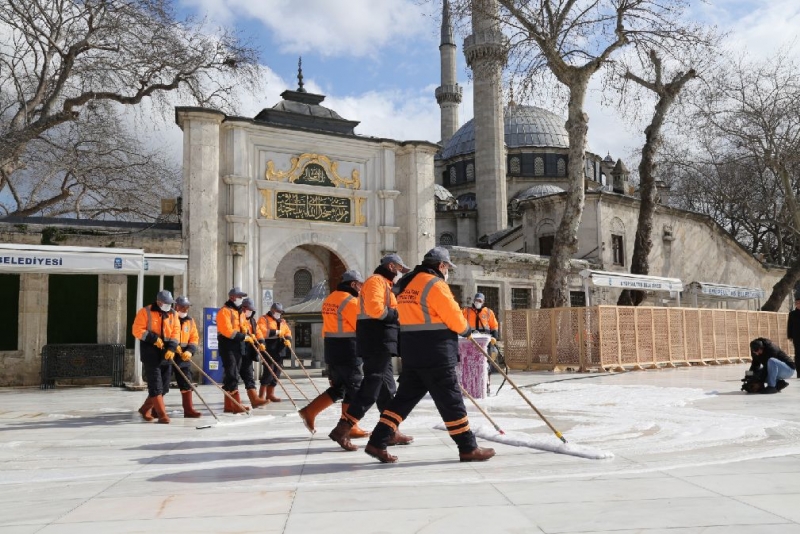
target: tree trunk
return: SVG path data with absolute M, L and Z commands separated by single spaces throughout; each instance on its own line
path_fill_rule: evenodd
M 585 154 L 588 126 L 588 116 L 582 111 L 588 82 L 588 76 L 569 85 L 570 93 L 567 127 L 569 139 L 568 162 L 568 173 L 571 184 L 566 200 L 560 223 L 556 233 L 542 295 L 541 308 L 566 307 L 569 302 L 569 292 L 568 281 L 571 268 L 571 260 L 578 249 L 578 233 L 585 202 Z
M 791 265 L 784 275 L 773 287 L 772 292 L 766 302 L 762 305 L 761 310 L 775 312 L 780 311 L 780 307 L 788 295 L 790 294 L 800 278 L 800 256 L 798 256 Z

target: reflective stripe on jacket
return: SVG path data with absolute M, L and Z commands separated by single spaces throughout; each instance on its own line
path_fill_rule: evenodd
M 243 319 L 240 309 L 229 300 L 220 308 L 216 315 L 217 335 L 220 353 L 224 354 L 228 353 L 241 354 L 245 353 L 244 339 L 245 335 L 241 331 L 241 319 Z
M 342 365 L 359 363 L 356 352 L 356 326 L 360 307 L 358 298 L 346 291 L 338 290 L 332 293 L 323 301 L 322 308 L 323 325 L 322 332 L 324 340 L 324 355 L 326 363 Z
M 447 283 L 431 269 L 418 266 L 411 280 L 398 296 L 398 309 L 400 325 L 400 347 L 404 365 L 415 367 L 427 367 L 454 366 L 458 360 L 458 335 L 466 336 L 471 330 Z
M 265 340 L 271 340 L 279 338 L 291 338 L 291 331 L 284 319 L 277 320 L 269 313 L 259 317 L 256 330 L 257 339 L 262 342 Z
M 463 314 L 471 328 L 483 333 L 488 333 L 496 338 L 499 330 L 499 324 L 494 313 L 491 309 L 484 307 L 479 311 L 472 307 L 465 307 L 463 310 Z
M 397 301 L 392 289 L 392 282 L 384 275 L 376 272 L 367 279 L 363 285 L 358 299 L 360 308 L 356 326 L 357 350 L 360 357 L 398 355 L 397 346 L 398 328 Z M 375 271 L 381 271 L 380 267 Z
M 172 310 L 168 312 L 163 312 L 155 302 L 138 310 L 137 314 L 132 327 L 132 332 L 135 338 L 147 344 L 153 345 L 159 337 L 162 339 L 167 350 L 175 350 L 178 345 L 180 337 L 180 330 L 179 319 L 176 312 Z
M 199 339 L 199 335 L 196 324 L 193 318 L 187 316 L 183 319 L 179 319 L 180 323 L 180 345 L 182 350 L 190 352 L 195 355 L 198 351 Z

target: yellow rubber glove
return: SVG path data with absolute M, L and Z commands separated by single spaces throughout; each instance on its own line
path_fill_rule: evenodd
M 496 345 L 497 341 L 493 336 L 490 340 L 490 344 L 492 345 Z
M 244 341 L 249 344 L 255 344 L 255 339 L 250 335 L 246 335 Z
M 158 337 L 154 343 L 154 345 L 159 349 L 163 349 L 164 347 L 164 343 L 162 339 Z
M 291 340 L 289 339 L 284 339 L 284 345 L 291 348 Z
M 175 354 L 173 351 L 167 350 L 169 351 L 166 351 L 164 356 L 166 360 L 173 360 L 174 356 L 175 358 Z
M 187 351 L 184 351 L 181 355 L 181 359 L 184 361 L 189 361 L 192 357 L 193 356 L 191 352 Z
M 267 351 L 266 350 L 266 346 L 262 343 L 259 343 L 258 345 L 258 349 L 263 352 Z

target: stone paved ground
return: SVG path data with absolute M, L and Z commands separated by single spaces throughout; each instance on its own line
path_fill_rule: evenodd
M 210 429 L 195 430 L 196 420 L 181 419 L 176 391 L 167 398 L 174 417 L 172 425 L 144 424 L 135 413 L 144 393 L 105 388 L 0 390 L 0 533 L 168 532 L 422 533 L 572 533 L 597 532 L 800 534 L 800 381 L 778 395 L 747 396 L 738 392 L 744 365 L 600 375 L 519 373 L 513 375 L 537 405 L 571 442 L 615 453 L 612 460 L 593 460 L 480 441 L 497 449 L 497 456 L 488 463 L 458 463 L 456 449 L 446 433 L 432 428 L 439 421 L 430 400 L 424 400 L 402 428 L 416 438 L 413 445 L 392 450 L 401 458 L 397 465 L 381 465 L 361 452 L 346 453 L 325 436 L 337 419 L 334 407 L 319 418 L 320 432 L 311 440 L 288 401 L 257 410 L 253 417 L 221 416 L 223 424 Z M 500 395 L 483 402 L 510 435 L 555 442 L 555 438 L 511 389 L 505 387 Z M 221 410 L 221 396 L 210 386 L 202 386 L 201 392 Z M 485 425 L 479 414 L 470 408 L 472 426 Z M 310 397 L 312 386 L 306 379 L 299 384 Z M 371 427 L 377 419 L 371 412 L 362 426 Z

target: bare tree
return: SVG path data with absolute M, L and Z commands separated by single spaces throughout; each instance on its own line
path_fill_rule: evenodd
M 256 82 L 256 53 L 230 33 L 223 31 L 210 33 L 202 25 L 177 19 L 168 0 L 13 0 L 0 3 L 0 172 L 0 192 L 10 192 L 17 204 L 8 210 L 10 215 L 44 213 L 69 204 L 68 196 L 98 195 L 101 188 L 75 187 L 75 174 L 69 170 L 53 174 L 47 184 L 33 170 L 39 162 L 38 150 L 66 151 L 71 129 L 64 126 L 84 120 L 104 103 L 133 107 L 147 99 L 163 109 L 175 98 L 222 109 L 230 109 L 233 86 Z M 73 150 L 109 149 L 90 135 Z M 94 113 L 95 120 L 114 120 L 112 116 L 101 117 Z M 85 122 L 77 130 L 88 135 Z M 119 142 L 114 153 L 121 155 Z M 23 192 L 33 194 L 24 199 Z M 27 181 L 34 180 L 38 187 Z
M 693 67 L 684 68 L 668 73 L 662 57 L 655 49 L 650 49 L 647 54 L 647 61 L 640 61 L 649 76 L 645 78 L 626 67 L 622 79 L 633 83 L 657 96 L 657 100 L 649 123 L 644 130 L 645 139 L 638 168 L 640 185 L 640 200 L 638 218 L 630 270 L 632 274 L 649 275 L 649 256 L 652 249 L 652 237 L 653 218 L 657 201 L 656 179 L 658 151 L 662 144 L 662 131 L 670 111 L 682 90 L 688 82 L 698 76 L 697 70 Z M 626 290 L 619 295 L 618 305 L 631 305 L 638 306 L 644 300 L 645 292 L 638 290 Z M 710 53 L 708 47 L 703 48 Z
M 800 66 L 783 51 L 767 60 L 753 60 L 739 59 L 730 63 L 729 68 L 714 81 L 713 89 L 706 92 L 698 116 L 702 127 L 716 132 L 728 154 L 737 155 L 739 160 L 747 160 L 754 169 L 763 169 L 763 175 L 757 177 L 778 193 L 774 198 L 762 200 L 775 210 L 774 221 L 793 234 L 792 241 L 796 243 L 800 228 L 800 202 L 798 198 L 798 169 L 800 165 Z M 800 271 L 797 257 L 788 262 L 791 267 L 781 281 L 774 286 L 772 293 L 761 309 L 776 311 L 797 282 Z
M 566 89 L 568 104 L 568 118 L 566 123 L 569 139 L 567 174 L 571 183 L 561 220 L 556 234 L 541 303 L 542 307 L 567 306 L 569 301 L 568 280 L 571 259 L 577 251 L 578 241 L 577 234 L 584 206 L 585 155 L 588 126 L 584 105 L 590 79 L 619 51 L 633 44 L 659 50 L 669 46 L 670 41 L 690 41 L 696 38 L 694 29 L 682 27 L 679 16 L 687 3 L 683 0 L 665 2 L 658 0 L 593 0 L 586 2 L 571 0 L 496 0 L 500 6 L 499 17 L 502 29 L 509 38 L 509 62 L 515 75 L 524 78 L 522 86 L 529 89 L 542 87 L 533 79 L 550 75 Z M 461 13 L 476 5 L 465 0 L 460 3 Z

